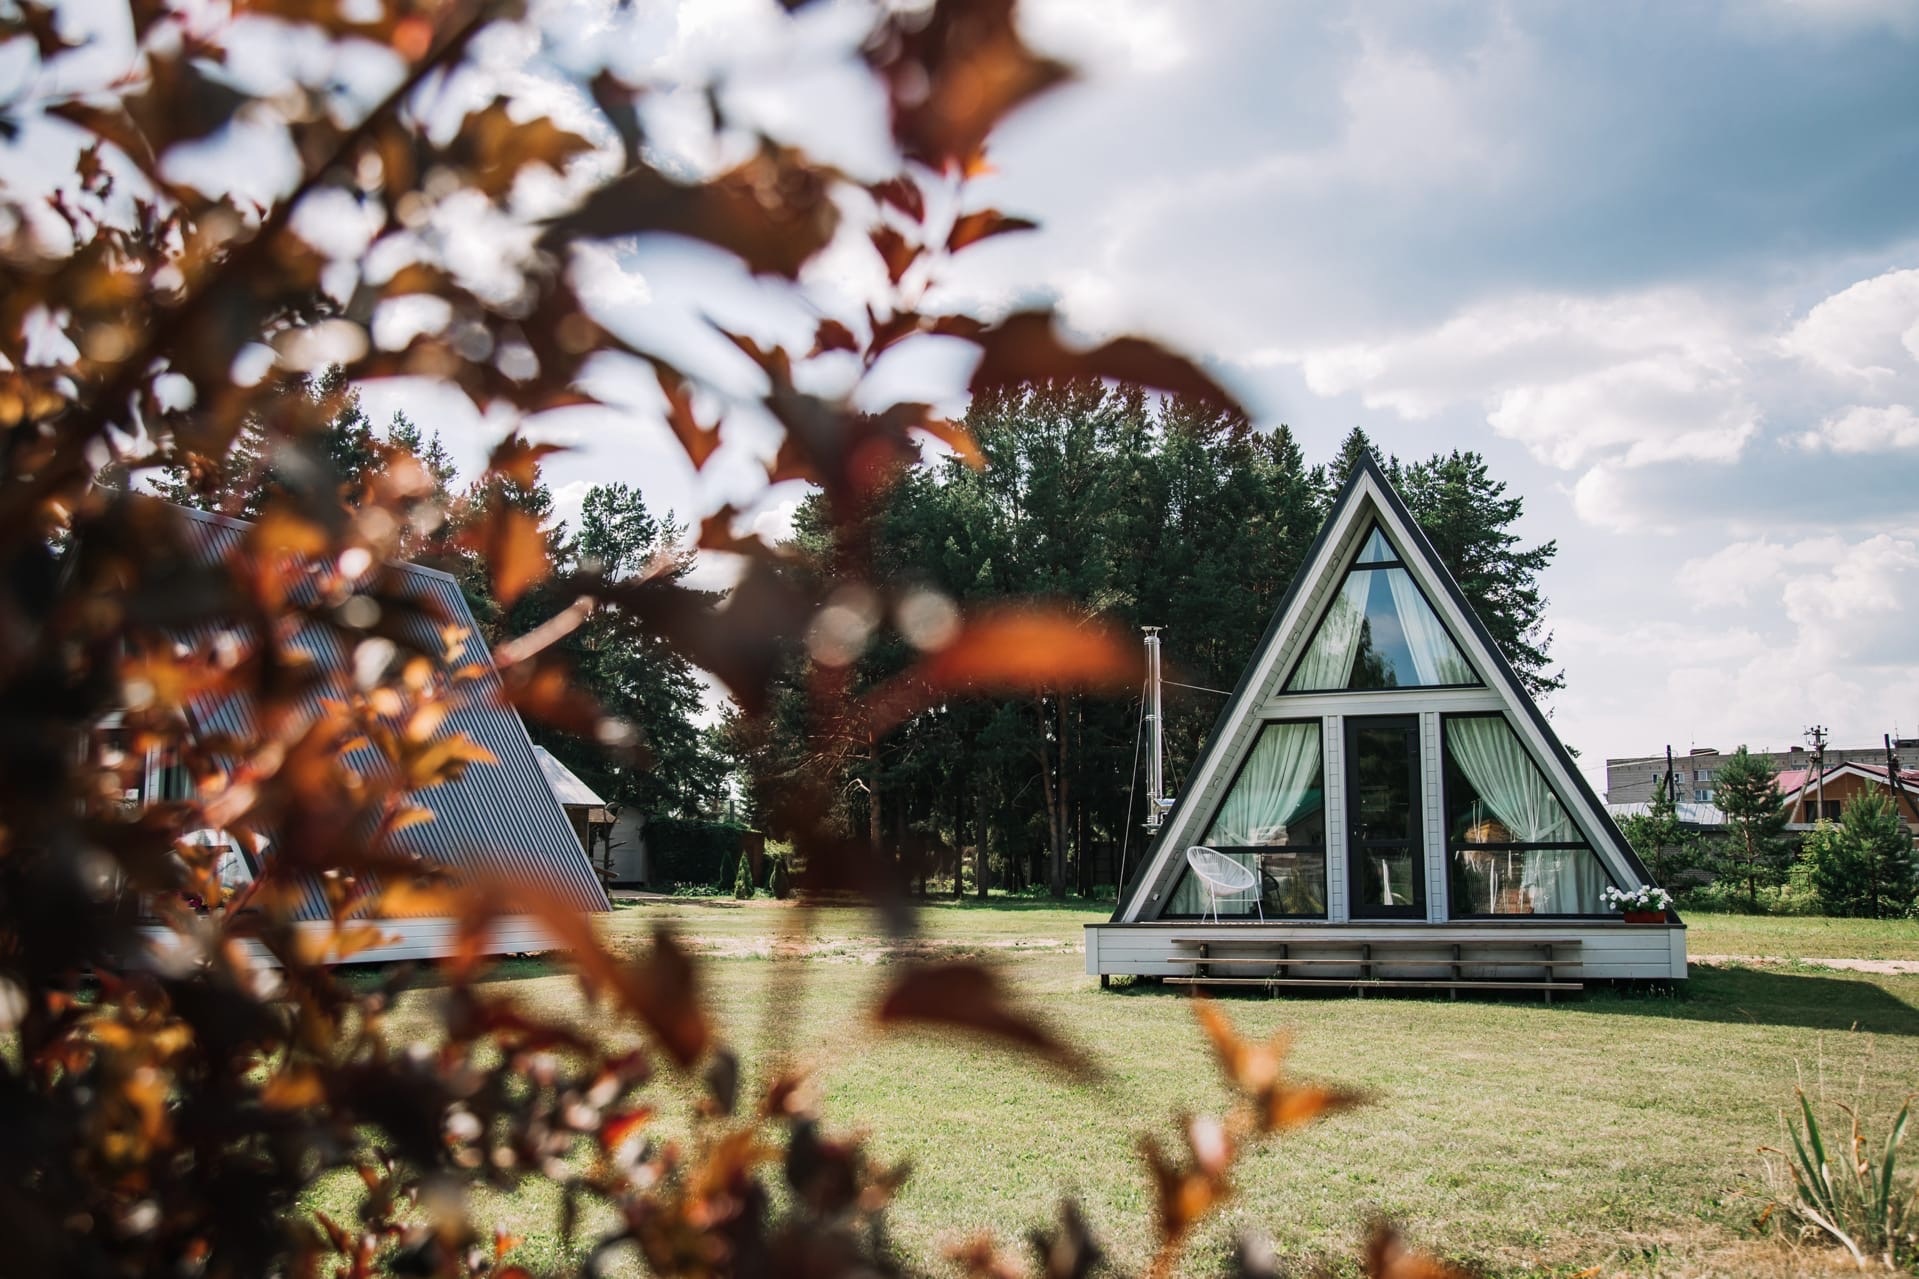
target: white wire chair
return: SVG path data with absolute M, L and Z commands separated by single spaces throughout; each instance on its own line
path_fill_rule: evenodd
M 1236 899 L 1242 894 L 1250 892 L 1259 917 L 1263 922 L 1263 906 L 1259 891 L 1259 877 L 1253 869 L 1214 849 L 1202 846 L 1190 846 L 1185 853 L 1192 872 L 1201 880 L 1215 923 L 1219 921 L 1219 903 L 1222 898 Z

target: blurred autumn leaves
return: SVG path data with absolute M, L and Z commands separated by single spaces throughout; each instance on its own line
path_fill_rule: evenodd
M 779 1074 L 752 1089 L 706 1017 L 692 960 L 665 934 L 637 959 L 611 953 L 586 920 L 533 884 L 446 878 L 393 852 L 393 834 L 432 815 L 413 795 L 490 763 L 487 751 L 444 726 L 484 682 L 447 659 L 463 641 L 379 567 L 447 535 L 487 562 L 494 598 L 510 604 L 555 574 L 538 518 L 509 499 L 549 450 L 515 430 L 491 453 L 486 507 L 452 531 L 419 458 L 390 448 L 351 494 L 311 446 L 331 406 L 297 390 L 323 364 L 349 383 L 410 375 L 455 388 L 495 422 L 597 401 L 585 372 L 601 356 L 652 370 L 667 431 L 698 470 L 731 435 L 726 397 L 646 345 L 613 334 L 583 303 L 570 274 L 579 245 L 662 235 L 697 241 L 805 299 L 805 269 L 847 238 L 874 255 L 888 287 L 849 314 L 823 314 L 802 350 L 727 331 L 760 380 L 750 399 L 782 432 L 767 478 L 815 483 L 842 524 L 919 460 L 924 439 L 977 463 L 967 432 L 917 402 L 862 408 L 865 381 L 884 353 L 928 334 L 974 347 L 973 391 L 1050 378 L 1115 378 L 1228 406 L 1232 397 L 1191 361 L 1137 338 L 1078 347 L 1045 309 L 984 318 L 923 309 L 952 256 L 1031 225 L 966 198 L 995 125 L 1069 74 L 1021 40 L 1011 0 L 874 6 L 857 54 L 884 100 L 897 168 L 860 180 L 709 109 L 728 161 L 699 172 L 661 162 L 644 127 L 651 86 L 597 68 L 578 84 L 605 122 L 611 148 L 559 123 L 517 90 L 461 108 L 447 84 L 486 74 L 474 55 L 489 34 L 528 22 L 516 0 L 236 0 L 228 12 L 164 0 L 86 7 L 124 74 L 100 79 L 69 9 L 21 0 L 0 14 L 0 44 L 28 70 L 0 106 L 0 132 L 45 169 L 0 185 L 0 999 L 19 1049 L 0 1062 L 0 1224 L 21 1273 L 523 1274 L 513 1242 L 472 1225 L 466 1189 L 543 1179 L 560 1187 L 566 1255 L 591 1271 L 623 1247 L 668 1274 L 896 1273 L 875 1225 L 902 1177 L 823 1129 L 797 1079 Z M 1043 604 L 967 618 L 865 587 L 864 549 L 849 535 L 822 596 L 725 510 L 701 523 L 699 546 L 742 558 L 741 580 L 719 609 L 664 568 L 615 580 L 584 570 L 560 583 L 573 604 L 499 649 L 506 697 L 522 712 L 617 749 L 634 749 L 554 660 L 552 644 L 597 609 L 666 641 L 757 713 L 787 653 L 810 649 L 812 732 L 870 738 L 950 696 L 1046 687 L 1121 690 L 1134 682 L 1131 644 L 1095 619 Z M 1212 1013 L 1207 1026 L 1243 1102 L 1226 1122 L 1188 1124 L 1185 1151 L 1145 1150 L 1159 1193 L 1160 1270 L 1225 1194 L 1239 1145 L 1350 1103 L 1343 1093 L 1288 1084 L 1275 1046 L 1242 1046 Z M 878 1004 L 878 1022 L 984 1036 L 1075 1070 L 1085 1066 L 984 969 L 908 968 Z M 257 428 L 284 478 L 239 547 L 211 559 L 140 485 L 160 465 L 211 484 L 244 430 Z M 380 919 L 426 914 L 459 920 L 435 1043 L 397 1043 L 386 1022 L 404 972 L 346 985 L 326 965 L 378 941 Z M 523 1010 L 483 985 L 487 930 L 506 914 L 529 914 L 572 953 L 581 984 L 643 1042 Z M 909 618 L 918 661 L 872 694 L 850 699 L 828 640 L 856 649 L 872 626 L 826 634 L 820 621 L 857 598 L 859 616 Z M 297 172 L 261 202 L 186 181 L 181 158 L 240 129 L 271 138 Z M 796 794 L 799 853 L 815 886 L 883 889 L 860 844 L 831 826 L 827 796 Z M 654 1056 L 704 1081 L 687 1136 L 657 1135 Z M 1070 1211 L 1040 1249 L 1047 1274 L 1081 1274 L 1095 1255 L 1085 1223 Z M 209 847 L 184 836 L 211 827 L 261 863 L 256 882 L 225 900 Z M 350 659 L 351 688 L 314 703 L 319 677 L 302 631 L 325 632 Z M 351 1221 L 304 1210 L 315 1180 L 351 1168 L 362 1190 Z M 484 208 L 496 233 L 482 270 L 442 216 L 453 206 Z M 304 51 L 270 72 L 238 65 L 228 46 L 264 30 Z M 191 794 L 125 802 L 145 760 L 177 761 Z M 333 925 L 318 937 L 291 922 L 298 876 L 318 874 Z M 247 727 L 209 739 L 191 725 L 206 698 L 243 698 Z M 816 360 L 850 362 L 859 376 L 834 393 L 801 371 Z M 567 192 L 558 212 L 521 198 L 542 177 Z M 976 1274 L 1010 1265 L 990 1247 L 960 1258 Z M 174 934 L 156 961 L 142 928 Z M 316 233 L 347 214 L 363 235 Z

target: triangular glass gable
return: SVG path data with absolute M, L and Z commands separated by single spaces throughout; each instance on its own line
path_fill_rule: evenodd
M 1399 561 L 1399 557 L 1384 536 L 1382 531 L 1375 524 L 1356 557 L 1355 563 L 1367 564 Z
M 1479 679 L 1378 526 L 1373 526 L 1347 571 L 1344 579 L 1285 688 L 1290 692 L 1478 685 Z

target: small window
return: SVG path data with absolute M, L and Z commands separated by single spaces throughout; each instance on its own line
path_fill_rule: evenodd
M 1477 676 L 1405 568 L 1354 563 L 1287 684 L 1287 691 L 1453 686 L 1478 684 Z
M 1354 563 L 1369 564 L 1398 562 L 1399 558 L 1381 531 L 1376 524 L 1362 546 Z

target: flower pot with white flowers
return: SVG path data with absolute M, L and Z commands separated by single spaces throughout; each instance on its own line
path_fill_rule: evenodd
M 1634 924 L 1663 924 L 1672 903 L 1671 895 L 1660 887 L 1644 886 L 1630 890 L 1623 890 L 1609 886 L 1602 890 L 1602 898 L 1607 906 L 1621 913 L 1624 922 Z

